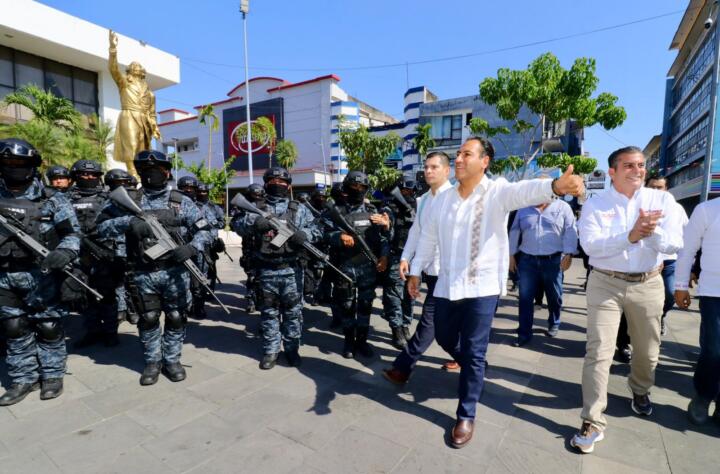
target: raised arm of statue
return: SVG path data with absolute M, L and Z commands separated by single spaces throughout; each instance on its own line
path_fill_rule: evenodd
M 120 70 L 117 59 L 117 51 L 118 39 L 117 35 L 114 31 L 110 30 L 109 33 L 109 70 L 119 89 L 123 89 L 126 85 L 126 80 L 124 75 Z

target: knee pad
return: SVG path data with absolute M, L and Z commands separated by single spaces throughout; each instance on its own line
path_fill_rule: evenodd
M 26 317 L 14 317 L 10 318 L 7 318 L 0 321 L 0 327 L 6 338 L 13 339 L 23 337 L 29 333 L 30 326 Z
M 158 319 L 162 306 L 160 296 L 156 294 L 142 294 L 142 293 L 137 296 L 138 302 L 138 306 L 141 313 L 149 313 L 158 312 Z
M 157 310 L 142 313 L 138 322 L 138 327 L 143 330 L 148 330 L 156 328 L 159 324 L 160 315 L 161 311 Z
M 172 310 L 165 313 L 165 326 L 166 328 L 178 330 L 183 328 L 187 322 L 187 318 L 185 314 L 180 312 L 176 310 Z
M 63 337 L 63 327 L 60 320 L 53 319 L 51 320 L 43 320 L 37 323 L 36 324 L 36 330 L 37 334 L 41 340 L 48 341 L 55 341 L 62 337 Z

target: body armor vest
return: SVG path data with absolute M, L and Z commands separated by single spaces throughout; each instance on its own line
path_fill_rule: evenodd
M 180 240 L 185 239 L 186 229 L 184 228 L 180 214 L 181 210 L 181 205 L 184 195 L 177 190 L 171 190 L 167 208 L 159 209 L 143 209 L 144 214 L 155 216 L 169 234 L 175 239 L 176 243 L 181 244 Z M 149 263 L 149 259 L 145 259 L 141 251 L 148 249 L 158 242 L 153 238 L 147 238 L 139 245 L 128 238 L 128 250 L 133 256 L 133 258 Z M 142 188 L 135 193 L 130 194 L 140 208 L 143 194 Z M 169 257 L 169 253 L 157 260 L 161 262 Z
M 393 226 L 393 238 L 391 244 L 391 253 L 400 255 L 409 235 L 409 231 L 412 225 L 414 220 L 408 211 L 403 207 L 394 202 L 389 202 L 388 206 L 392 212 L 395 218 Z
M 107 197 L 104 192 L 100 192 L 88 195 L 84 195 L 78 192 L 73 194 L 71 198 L 72 205 L 74 209 L 80 225 L 82 233 L 86 235 L 90 234 L 95 230 L 97 217 L 105 202 Z
M 278 249 L 270 243 L 276 235 L 271 231 L 254 237 L 253 242 L 256 250 L 259 255 L 261 260 L 274 263 L 282 264 L 296 259 L 298 255 L 296 250 L 292 249 L 287 243 Z M 292 227 L 294 226 L 299 205 L 298 201 L 290 201 L 284 214 L 275 217 Z M 272 209 L 266 205 L 261 210 L 272 213 Z
M 379 249 L 379 237 L 378 230 L 370 220 L 370 216 L 377 213 L 376 208 L 371 204 L 365 204 L 363 211 L 348 212 L 348 207 L 344 206 L 337 208 L 348 223 L 367 244 L 376 255 Z M 353 258 L 362 254 L 360 245 L 358 244 L 350 248 L 343 247 L 340 253 L 341 258 Z
M 19 228 L 32 238 L 51 250 L 59 244 L 59 237 L 53 226 L 43 234 L 40 228 L 42 222 L 52 222 L 52 217 L 42 217 L 41 209 L 44 203 L 43 199 L 33 200 L 14 198 L 16 199 L 0 199 L 0 211 L 10 223 Z M 15 264 L 29 263 L 35 260 L 36 256 L 16 238 L 11 236 L 3 230 L 0 234 L 0 267 L 8 268 Z

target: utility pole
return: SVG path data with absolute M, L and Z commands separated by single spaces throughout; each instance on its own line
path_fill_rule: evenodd
M 247 142 L 248 166 L 249 180 L 249 184 L 253 184 L 253 169 L 252 146 L 252 140 L 250 106 L 249 77 L 248 54 L 247 27 L 247 15 L 249 11 L 249 0 L 240 0 L 240 10 L 243 16 L 244 57 L 245 75 L 245 90 L 246 112 Z

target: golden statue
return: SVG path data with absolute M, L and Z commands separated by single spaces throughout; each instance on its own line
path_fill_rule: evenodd
M 114 161 L 125 163 L 129 173 L 138 176 L 132 162 L 139 151 L 151 149 L 151 137 L 160 140 L 161 136 L 157 124 L 155 104 L 155 97 L 145 80 L 146 72 L 142 65 L 137 62 L 131 62 L 127 68 L 124 75 L 120 70 L 117 59 L 117 51 L 118 37 L 111 29 L 109 35 L 109 70 L 118 87 L 121 100 L 121 111 L 117 121 L 114 144 Z

